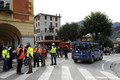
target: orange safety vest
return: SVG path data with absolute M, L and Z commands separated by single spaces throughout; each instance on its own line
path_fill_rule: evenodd
M 42 46 L 39 50 L 40 54 L 41 55 L 45 55 L 46 51 L 44 48 L 44 54 L 42 52 L 42 48 L 43 48 Z
M 24 57 L 24 51 L 23 51 L 19 57 L 18 59 L 23 59 Z M 24 50 L 21 48 L 18 48 L 17 51 L 17 56 L 19 53 L 20 49 Z
M 38 53 L 37 49 L 39 48 L 34 48 L 33 55 L 36 51 Z

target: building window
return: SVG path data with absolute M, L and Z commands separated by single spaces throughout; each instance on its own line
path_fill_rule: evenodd
M 40 29 L 38 29 L 38 33 L 40 33 Z
M 40 20 L 40 16 L 38 16 L 38 20 Z
M 45 26 L 47 26 L 47 22 L 43 22 L 45 23 Z
M 40 40 L 40 35 L 38 38 L 39 42 Z
M 53 40 L 53 36 L 45 36 L 45 40 Z
M 37 24 L 36 22 L 36 26 L 37 28 Z
M 47 32 L 47 28 L 45 28 L 45 32 Z
M 58 40 L 58 36 L 55 36 L 55 40 Z
M 36 20 L 37 22 L 37 18 L 36 16 Z
M 41 36 L 41 40 L 43 40 L 43 36 Z
M 57 17 L 55 17 L 55 21 L 57 21 Z
M 50 33 L 54 33 L 54 29 L 52 28 L 50 28 L 49 31 Z
M 50 22 L 50 27 L 52 27 L 52 22 Z
M 56 24 L 55 24 L 57 28 L 58 26 L 57 22 Z
M 56 30 L 56 34 L 58 32 L 57 28 Z
M 38 26 L 40 26 L 40 22 L 38 22 Z
M 45 20 L 47 20 L 47 16 L 45 16 Z
M 50 20 L 52 20 L 52 16 L 50 16 Z
M 0 0 L 0 8 L 5 8 L 10 9 L 10 0 Z
M 37 35 L 36 37 L 36 42 L 37 40 Z

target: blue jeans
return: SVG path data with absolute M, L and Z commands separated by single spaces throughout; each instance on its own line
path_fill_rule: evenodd
M 51 53 L 51 62 L 52 66 L 54 64 L 56 64 L 56 53 Z M 53 60 L 54 58 L 54 62 L 53 64 Z
M 28 61 L 26 56 L 25 55 L 24 66 L 27 66 L 28 65 Z
M 3 70 L 4 71 L 8 70 L 8 59 L 5 60 L 4 58 L 3 61 L 4 59 Z

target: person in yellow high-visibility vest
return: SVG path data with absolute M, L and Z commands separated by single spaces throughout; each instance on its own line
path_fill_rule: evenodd
M 52 43 L 52 46 L 50 51 L 51 55 L 51 65 L 56 65 L 56 50 L 55 43 Z M 54 64 L 53 61 L 53 57 L 54 59 Z
M 27 56 L 29 69 L 27 73 L 28 74 L 32 73 L 32 65 L 31 62 L 32 64 L 33 53 L 33 49 L 28 41 L 27 46 Z
M 7 71 L 8 69 L 8 59 L 10 58 L 10 54 L 8 50 L 7 45 L 5 45 L 5 47 L 2 51 L 2 57 L 4 61 L 3 67 L 3 71 Z

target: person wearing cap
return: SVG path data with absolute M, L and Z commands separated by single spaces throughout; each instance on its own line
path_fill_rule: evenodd
M 50 50 L 51 56 L 51 65 L 56 65 L 56 50 L 55 43 L 52 43 L 52 46 Z M 54 62 L 53 64 L 53 60 L 54 58 Z
M 27 53 L 28 64 L 29 68 L 27 74 L 33 73 L 32 72 L 32 66 L 31 62 L 32 64 L 33 53 L 33 49 L 28 41 L 27 46 L 27 50 L 28 48 Z

